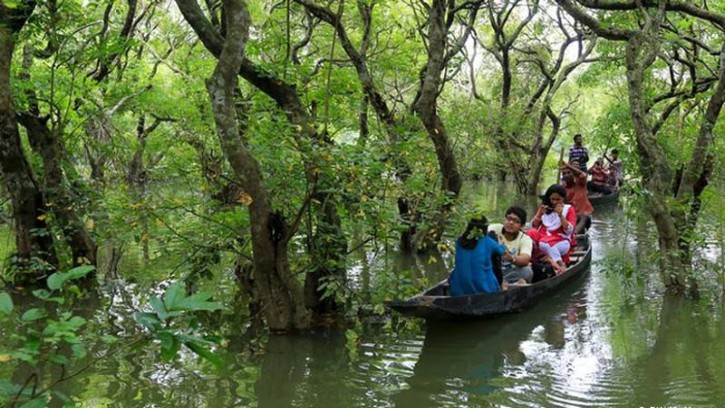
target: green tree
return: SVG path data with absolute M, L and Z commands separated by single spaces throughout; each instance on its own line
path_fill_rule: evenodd
M 722 34 L 725 29 L 725 14 L 707 9 L 704 5 L 680 1 L 664 2 L 602 2 L 558 0 L 558 5 L 603 38 L 626 43 L 624 59 L 629 93 L 629 106 L 642 176 L 642 181 L 647 193 L 647 208 L 655 223 L 659 235 L 660 269 L 665 286 L 673 292 L 696 291 L 698 283 L 693 279 L 691 247 L 700 207 L 700 196 L 707 185 L 714 166 L 714 130 L 725 99 L 725 44 L 718 47 L 715 33 Z M 678 162 L 662 147 L 662 138 L 657 136 L 673 113 L 686 100 L 706 92 L 709 98 L 704 109 L 691 111 L 700 123 L 700 130 L 695 140 L 687 140 L 694 145 L 682 176 L 676 178 L 673 163 Z M 586 12 L 584 8 L 609 11 L 606 24 Z M 660 75 L 661 69 L 660 61 L 670 65 L 669 75 Z M 678 69 L 690 75 L 675 75 Z
M 17 257 L 15 261 L 20 267 L 29 267 L 32 261 L 37 267 L 35 275 L 26 279 L 43 278 L 48 270 L 53 270 L 59 265 L 54 246 L 54 240 L 48 229 L 46 211 L 47 205 L 40 186 L 22 148 L 17 121 L 17 112 L 13 102 L 13 91 L 11 87 L 11 66 L 13 59 L 17 36 L 27 22 L 36 7 L 35 1 L 25 1 L 18 3 L 0 2 L 0 168 L 3 174 L 3 179 L 10 197 L 13 210 L 14 228 Z
M 527 13 L 518 19 L 515 11 L 522 6 L 520 0 L 499 4 L 491 1 L 487 6 L 490 30 L 482 30 L 476 42 L 494 58 L 501 71 L 500 81 L 485 83 L 491 90 L 481 93 L 476 88 L 475 59 L 470 60 L 472 92 L 475 98 L 487 105 L 495 105 L 488 94 L 498 91 L 498 109 L 494 108 L 491 115 L 493 125 L 485 129 L 490 132 L 506 164 L 505 171 L 511 173 L 520 193 L 537 194 L 544 162 L 562 127 L 563 120 L 570 112 L 574 100 L 556 103 L 556 98 L 566 81 L 580 67 L 597 59 L 591 56 L 597 41 L 596 36 L 584 31 L 581 26 L 566 19 L 562 12 L 553 17 L 542 11 L 538 1 L 526 2 Z

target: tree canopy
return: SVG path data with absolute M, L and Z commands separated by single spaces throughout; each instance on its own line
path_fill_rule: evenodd
M 303 328 L 349 307 L 348 254 L 357 248 L 398 246 L 407 251 L 434 251 L 468 212 L 460 195 L 464 181 L 506 179 L 522 193 L 537 194 L 542 177 L 557 166 L 558 153 L 576 132 L 585 134 L 591 150 L 621 149 L 633 187 L 641 193 L 659 233 L 663 280 L 672 291 L 696 290 L 691 251 L 703 194 L 723 177 L 719 166 L 723 151 L 715 135 L 724 134 L 720 113 L 725 97 L 725 4 L 704 1 L 544 0 L 466 1 L 257 1 L 58 1 L 4 0 L 0 4 L 0 153 L 2 218 L 13 230 L 15 245 L 3 269 L 4 280 L 40 284 L 53 272 L 85 264 L 101 264 L 112 273 L 131 242 L 140 246 L 144 264 L 158 262 L 175 247 L 185 256 L 183 276 L 190 282 L 209 276 L 209 264 L 228 262 L 252 317 L 279 331 Z

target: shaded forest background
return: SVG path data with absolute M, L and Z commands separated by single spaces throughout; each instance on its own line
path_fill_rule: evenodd
M 460 199 L 462 183 L 473 180 L 504 180 L 516 186 L 520 199 L 540 191 L 542 175 L 556 167 L 560 149 L 568 146 L 574 133 L 582 133 L 591 152 L 601 153 L 617 147 L 626 166 L 634 209 L 648 214 L 658 233 L 660 277 L 668 291 L 698 293 L 698 275 L 692 252 L 702 244 L 698 222 L 702 205 L 717 206 L 722 197 L 723 123 L 718 121 L 725 96 L 725 3 L 689 1 L 363 1 L 256 1 L 45 1 L 3 0 L 0 4 L 0 219 L 12 235 L 3 249 L 2 280 L 11 285 L 43 285 L 51 274 L 86 264 L 95 265 L 105 278 L 118 278 L 118 264 L 138 244 L 145 269 L 167 258 L 179 261 L 169 278 L 184 280 L 187 289 L 214 277 L 218 264 L 238 282 L 238 297 L 250 319 L 277 331 L 305 328 L 351 309 L 355 296 L 348 283 L 348 254 L 358 248 L 396 247 L 409 252 L 436 252 L 472 212 Z M 399 279 L 393 271 L 382 279 Z

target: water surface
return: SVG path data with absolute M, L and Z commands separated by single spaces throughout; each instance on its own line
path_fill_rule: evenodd
M 230 342 L 222 352 L 226 365 L 218 369 L 185 352 L 173 363 L 159 363 L 156 347 L 145 346 L 112 354 L 80 375 L 63 383 L 57 388 L 77 402 L 77 406 L 96 407 L 336 407 L 634 407 L 640 406 L 721 407 L 725 398 L 725 324 L 722 305 L 705 297 L 700 302 L 662 297 L 656 285 L 630 286 L 603 261 L 628 254 L 635 266 L 646 266 L 655 247 L 651 234 L 625 221 L 621 210 L 598 211 L 591 232 L 593 259 L 591 270 L 523 313 L 473 323 L 413 323 L 396 315 L 365 326 L 356 340 L 337 330 L 323 330 L 307 335 L 275 336 L 252 342 L 242 336 L 244 326 L 223 328 Z M 95 305 L 86 305 L 84 312 L 96 329 L 122 335 L 137 331 L 129 315 L 148 294 L 134 284 L 120 283 L 107 286 Z M 376 277 L 384 267 L 410 271 L 409 278 L 433 282 L 445 276 L 450 256 L 415 258 L 388 257 L 367 253 L 351 275 L 359 288 L 376 284 Z M 508 202 L 500 200 L 491 204 L 492 212 L 501 212 Z M 13 327 L 0 327 L 3 336 L 11 334 Z M 97 346 L 94 355 L 103 356 L 104 346 Z M 52 398 L 51 406 L 63 406 L 59 398 Z

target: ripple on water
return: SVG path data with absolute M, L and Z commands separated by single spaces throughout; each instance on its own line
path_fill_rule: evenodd
M 631 388 L 618 377 L 611 377 L 604 371 L 595 377 L 575 379 L 571 377 L 554 374 L 547 372 L 538 377 L 530 376 L 520 381 L 516 386 L 503 390 L 514 406 L 549 407 L 604 407 L 625 406 L 629 405 Z
M 714 385 L 713 381 L 718 381 L 713 378 L 704 379 L 702 374 L 692 374 L 672 379 L 664 386 L 665 393 L 673 405 L 686 406 L 706 406 L 714 401 L 712 384 Z M 725 401 L 719 401 L 724 405 Z
M 356 371 L 361 372 L 367 375 L 356 378 L 355 382 L 367 382 L 369 378 L 366 376 L 372 374 L 385 376 L 404 377 L 412 375 L 416 363 L 420 354 L 423 343 L 423 337 L 417 337 L 419 338 L 405 339 L 386 345 L 382 345 L 378 343 L 362 343 L 359 348 L 361 357 L 361 361 L 357 365 Z

